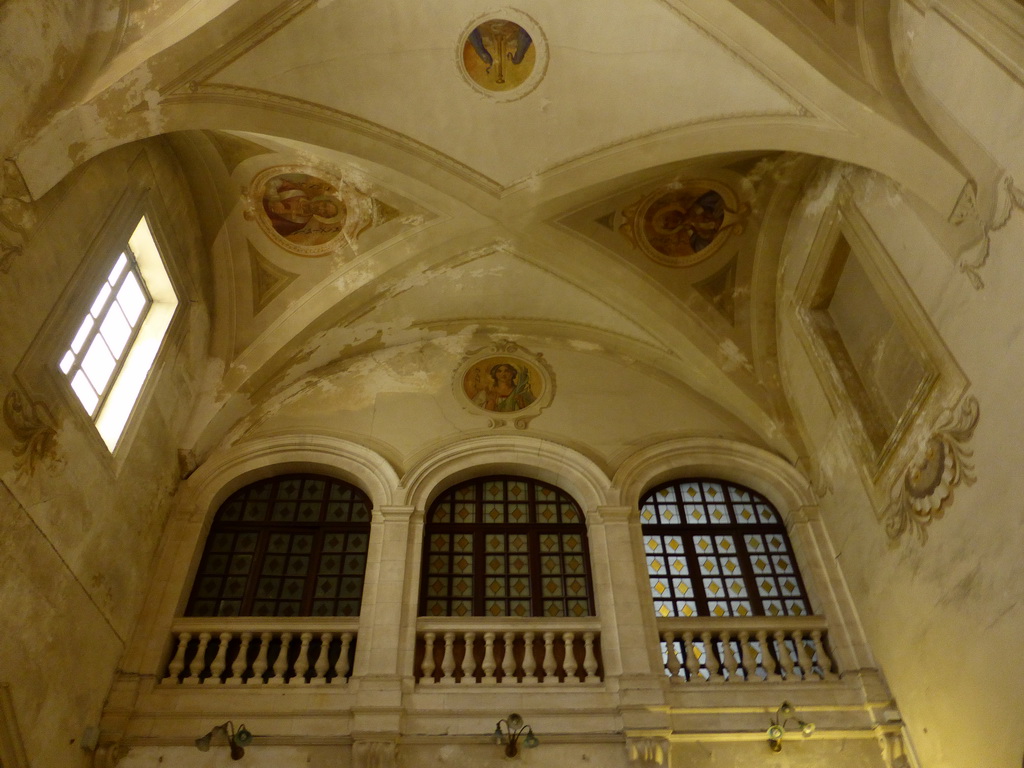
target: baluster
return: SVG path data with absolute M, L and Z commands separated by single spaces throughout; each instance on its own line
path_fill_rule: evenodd
M 794 630 L 793 635 L 794 643 L 804 682 L 817 679 L 813 673 L 813 663 L 803 639 L 803 633 L 799 630 Z
M 320 638 L 321 641 L 320 650 L 314 665 L 314 676 L 310 682 L 317 685 L 326 683 L 326 677 L 329 667 L 329 649 L 332 638 L 332 633 L 323 633 Z
M 427 632 L 424 636 L 424 655 L 421 667 L 421 671 L 422 675 L 420 679 L 421 683 L 431 684 L 435 682 L 434 676 L 434 672 L 436 664 L 434 657 L 434 644 L 436 636 L 434 632 Z
M 735 655 L 731 640 L 731 634 L 728 630 L 721 633 L 722 651 L 725 670 L 727 674 L 727 682 L 733 683 L 742 682 L 737 670 L 738 666 L 738 661 Z
M 694 642 L 694 636 L 692 632 L 688 631 L 683 634 L 685 649 L 685 664 L 687 672 L 687 677 L 690 682 L 706 682 L 700 674 L 700 662 Z
M 189 684 L 198 684 L 202 682 L 199 677 L 206 665 L 205 658 L 206 649 L 211 638 L 211 634 L 205 632 L 200 634 L 199 646 L 190 666 L 190 674 L 183 682 Z
M 543 682 L 548 684 L 560 682 L 557 675 L 557 663 L 554 654 L 554 632 L 544 632 L 544 656 L 543 663 L 544 675 Z
M 597 684 L 601 681 L 597 676 L 598 663 L 596 657 L 594 649 L 594 644 L 595 634 L 592 632 L 584 632 L 584 668 L 586 672 L 585 683 L 592 684 Z
M 173 658 L 168 667 L 167 677 L 162 682 L 169 685 L 178 684 L 180 675 L 184 669 L 184 657 L 188 642 L 191 638 L 191 634 L 187 632 L 183 632 L 179 634 L 177 641 L 177 647 Z
M 211 674 L 207 681 L 221 683 L 221 677 L 226 667 L 226 656 L 229 643 L 232 638 L 231 633 L 224 632 L 219 635 L 219 646 L 215 657 L 211 664 L 210 669 Z
M 273 665 L 274 676 L 268 682 L 268 684 L 277 685 L 284 684 L 289 665 L 288 660 L 289 647 L 292 636 L 291 632 L 283 632 L 280 637 L 280 646 L 278 654 Z
M 777 667 L 772 652 L 772 642 L 768 638 L 767 630 L 760 630 L 756 633 L 761 653 L 761 663 L 766 673 L 765 681 L 778 681 L 780 678 L 776 671 Z
M 711 632 L 705 631 L 700 635 L 704 644 L 705 658 L 705 665 L 709 672 L 709 682 L 714 683 L 721 683 L 722 679 L 719 675 L 719 671 L 721 667 L 715 652 L 715 646 Z
M 268 664 L 268 657 L 269 647 L 272 637 L 271 632 L 265 632 L 261 634 L 260 647 L 256 658 L 253 663 L 253 676 L 249 682 L 255 681 L 261 683 L 265 682 L 264 677 Z
M 347 684 L 350 667 L 350 645 L 354 635 L 350 632 L 344 632 L 341 637 L 341 644 L 340 651 L 336 667 L 336 675 L 335 679 L 340 680 L 342 684 Z
M 524 640 L 524 656 L 522 665 L 524 674 L 523 683 L 537 683 L 538 679 L 535 674 L 536 666 L 533 643 L 535 634 L 531 632 L 527 632 L 523 634 Z
M 440 682 L 443 684 L 454 684 L 455 681 L 453 675 L 455 667 L 454 652 L 454 642 L 455 634 L 451 632 L 444 633 L 445 647 L 441 666 L 442 674 Z
M 578 683 L 579 681 L 576 674 L 578 666 L 574 650 L 574 633 L 570 632 L 565 632 L 562 636 L 564 651 L 563 670 L 564 668 L 565 678 L 564 682 Z
M 743 630 L 739 635 L 741 654 L 741 662 L 744 673 L 744 678 L 748 683 L 760 679 L 756 674 L 756 655 L 749 641 L 749 633 Z
M 243 632 L 240 637 L 240 645 L 231 667 L 231 676 L 224 683 L 228 685 L 240 685 L 243 681 L 243 676 L 248 665 L 248 650 L 252 637 L 252 633 L 248 632 Z
M 495 633 L 491 632 L 487 632 L 484 636 L 485 645 L 484 654 L 481 667 L 483 672 L 483 677 L 481 682 L 484 684 L 495 684 L 497 681 L 494 675 L 496 664 L 494 654 L 494 645 Z
M 666 645 L 666 667 L 669 673 L 670 678 L 675 679 L 679 676 L 681 665 L 675 647 L 675 637 L 674 632 L 670 631 L 663 632 L 663 639 Z
M 309 667 L 308 656 L 309 645 L 312 638 L 312 633 L 307 632 L 300 635 L 301 644 L 299 653 L 294 665 L 294 676 L 288 681 L 291 683 L 295 682 L 306 683 L 305 676 Z
M 786 638 L 783 631 L 777 630 L 774 634 L 777 650 L 779 663 L 782 676 L 788 681 L 792 680 L 794 663 L 792 658 L 786 645 Z
M 815 652 L 818 663 L 823 673 L 822 677 L 826 680 L 835 680 L 839 677 L 833 670 L 833 663 L 826 650 L 824 644 L 821 630 L 814 630 L 811 634 L 815 647 Z
M 514 645 L 515 635 L 511 632 L 505 632 L 503 636 L 504 648 L 504 652 L 502 662 L 502 668 L 503 674 L 502 679 L 502 683 L 513 682 L 517 682 L 515 675 L 516 664 L 514 656 Z
M 461 676 L 457 682 L 476 682 L 476 664 L 474 644 L 475 642 L 475 632 L 466 632 L 464 638 L 464 653 L 461 665 Z

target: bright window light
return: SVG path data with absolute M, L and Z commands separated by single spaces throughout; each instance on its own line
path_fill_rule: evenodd
M 113 452 L 135 405 L 175 311 L 178 301 L 144 216 L 117 258 L 59 363 L 60 368 L 83 407 L 94 422 L 109 450 Z

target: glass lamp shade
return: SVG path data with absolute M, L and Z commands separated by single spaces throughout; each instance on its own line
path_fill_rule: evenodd
M 235 734 L 234 739 L 235 743 L 242 747 L 249 746 L 253 740 L 253 736 L 251 732 L 247 730 L 244 724 L 239 727 L 239 728 Z
M 769 740 L 776 741 L 780 740 L 784 737 L 785 732 L 782 726 L 773 723 L 767 730 L 767 735 Z
M 539 741 L 534 734 L 531 727 L 524 741 L 525 746 L 528 748 L 534 748 L 539 745 Z

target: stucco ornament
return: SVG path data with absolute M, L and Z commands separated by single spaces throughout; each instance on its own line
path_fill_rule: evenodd
M 974 452 L 965 446 L 973 435 L 980 413 L 977 397 L 971 396 L 964 399 L 957 408 L 948 411 L 940 418 L 935 430 L 928 438 L 902 476 L 902 482 L 894 488 L 891 502 L 885 514 L 885 529 L 891 539 L 898 539 L 912 529 L 923 543 L 927 536 L 926 526 L 934 519 L 940 518 L 952 501 L 954 489 L 961 483 L 972 485 L 976 479 L 970 459 Z
M 554 373 L 541 353 L 531 353 L 512 341 L 498 341 L 488 347 L 471 351 L 456 370 L 453 379 L 453 388 L 456 398 L 470 411 L 490 417 L 490 427 L 500 427 L 511 423 L 518 429 L 523 429 L 552 401 L 554 392 Z
M 630 768 L 661 768 L 666 764 L 667 748 L 667 742 L 662 738 L 646 738 L 633 738 L 628 742 L 629 762 Z
M 17 390 L 12 390 L 5 397 L 3 407 L 3 416 L 6 424 L 15 437 L 16 443 L 12 450 L 16 460 L 14 465 L 19 477 L 33 474 L 43 462 L 59 462 L 57 439 L 57 423 L 45 403 L 38 401 L 27 402 Z

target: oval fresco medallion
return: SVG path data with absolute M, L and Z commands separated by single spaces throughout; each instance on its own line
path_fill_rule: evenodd
M 463 377 L 463 390 L 467 398 L 476 406 L 486 411 L 502 413 L 515 413 L 531 406 L 544 395 L 544 380 L 536 367 L 520 358 L 504 355 L 494 355 L 478 361 L 468 368 Z
M 250 192 L 254 216 L 260 227 L 269 238 L 291 253 L 302 256 L 320 256 L 347 245 L 374 223 L 374 203 L 372 198 L 349 185 L 326 179 L 318 173 L 292 167 L 269 168 L 254 178 Z
M 546 47 L 542 45 L 536 26 L 520 14 L 509 11 L 499 18 L 489 18 L 475 21 L 462 37 L 459 58 L 461 71 L 473 86 L 498 100 L 510 100 L 519 98 L 533 89 L 542 77 L 546 64 Z
M 730 236 L 741 231 L 746 211 L 731 188 L 719 181 L 689 181 L 660 188 L 622 212 L 626 220 L 620 228 L 623 234 L 656 261 L 669 266 L 691 266 L 705 260 L 721 248 Z

